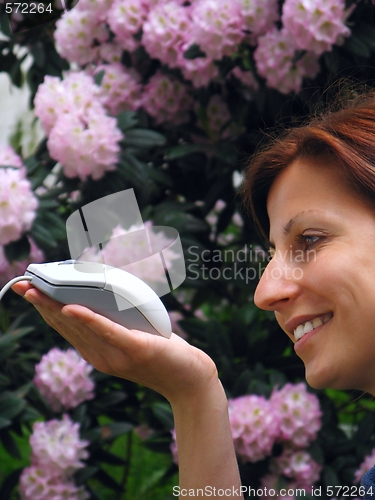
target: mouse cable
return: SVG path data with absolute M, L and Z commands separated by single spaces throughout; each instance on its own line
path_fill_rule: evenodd
M 33 279 L 32 276 L 18 276 L 9 281 L 1 290 L 0 293 L 0 301 L 1 301 L 6 292 L 16 283 L 20 281 L 30 281 Z

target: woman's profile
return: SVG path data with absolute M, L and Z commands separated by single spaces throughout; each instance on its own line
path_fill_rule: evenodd
M 375 293 L 375 261 L 372 254 L 375 243 L 375 96 L 357 99 L 339 111 L 329 112 L 285 133 L 255 155 L 247 169 L 242 190 L 245 206 L 269 245 L 272 257 L 258 284 L 254 299 L 257 307 L 274 312 L 280 326 L 294 344 L 294 349 L 305 365 L 307 382 L 314 388 L 359 389 L 375 395 L 375 309 L 373 305 Z M 180 491 L 197 491 L 208 485 L 234 492 L 228 498 L 240 498 L 240 481 L 229 423 L 226 397 L 214 363 L 206 354 L 175 335 L 167 339 L 127 329 L 81 306 L 72 305 L 64 306 L 46 297 L 28 283 L 22 282 L 13 286 L 15 291 L 33 303 L 44 319 L 75 347 L 84 358 L 100 371 L 139 383 L 157 391 L 168 399 L 173 409 L 179 454 Z M 362 484 L 375 486 L 375 472 L 370 470 Z

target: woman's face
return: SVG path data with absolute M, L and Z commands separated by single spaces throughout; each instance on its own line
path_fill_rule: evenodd
M 270 190 L 267 205 L 270 222 L 270 242 L 274 247 L 273 256 L 261 278 L 255 294 L 255 303 L 259 308 L 275 311 L 277 321 L 294 343 L 295 351 L 305 364 L 307 382 L 314 388 L 359 389 L 375 394 L 375 213 L 355 195 L 344 181 L 336 164 L 326 160 L 297 159 L 277 177 Z

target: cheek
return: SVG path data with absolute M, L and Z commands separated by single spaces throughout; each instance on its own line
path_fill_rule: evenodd
M 359 284 L 358 273 L 355 265 L 352 259 L 344 255 L 338 260 L 337 254 L 333 255 L 328 252 L 323 252 L 315 255 L 314 260 L 310 262 L 304 270 L 303 277 L 304 284 L 307 288 L 316 293 L 332 300 L 339 297 L 347 295 L 352 296 L 355 289 Z

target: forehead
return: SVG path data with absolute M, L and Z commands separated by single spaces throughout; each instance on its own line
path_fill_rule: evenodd
M 320 158 L 315 160 L 311 159 L 298 158 L 278 175 L 271 187 L 267 200 L 267 210 L 270 222 L 270 236 L 289 224 L 296 217 L 302 218 L 320 212 L 329 212 L 344 217 L 349 208 L 353 209 L 353 203 L 364 207 L 364 203 L 355 196 L 339 166 L 331 160 Z

